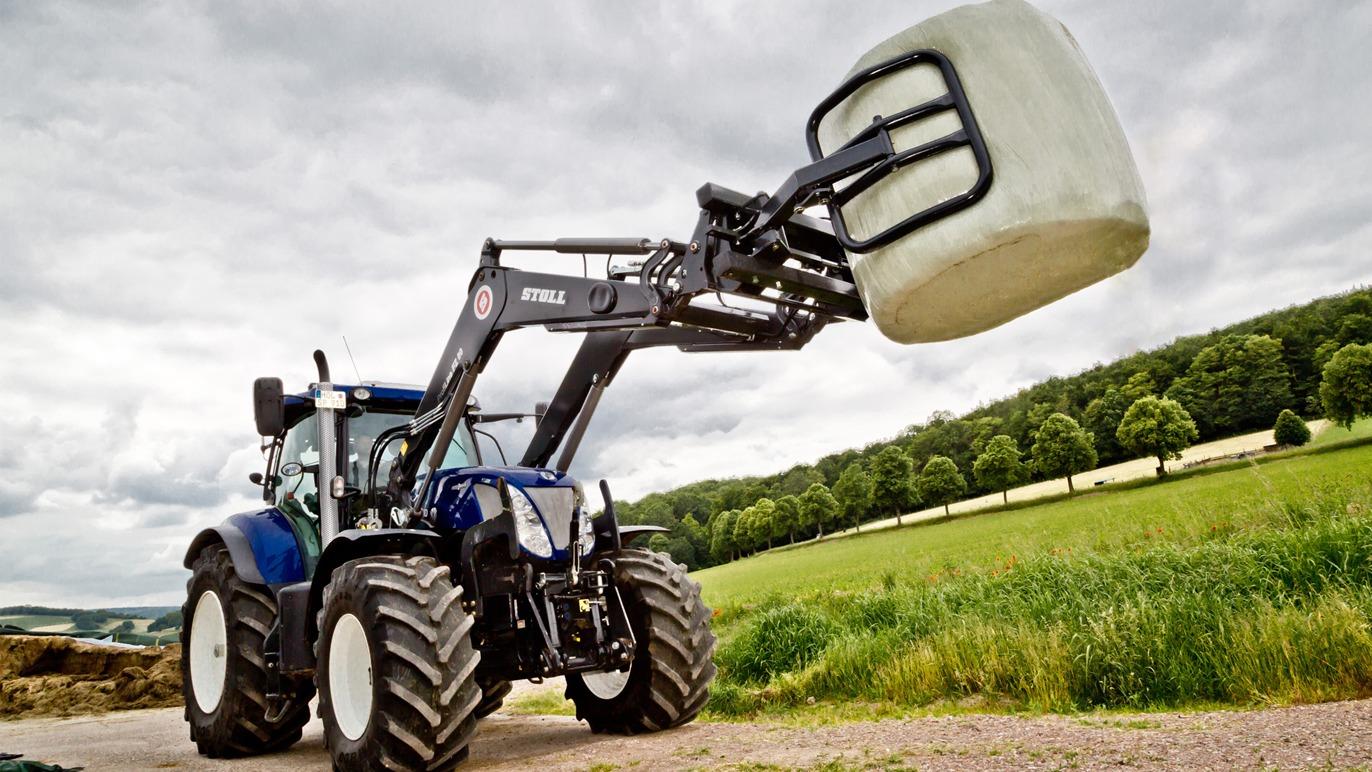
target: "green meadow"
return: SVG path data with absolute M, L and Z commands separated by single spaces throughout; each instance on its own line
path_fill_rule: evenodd
M 719 717 L 814 711 L 848 715 L 934 709 L 1073 711 L 1103 708 L 1146 709 L 1204 704 L 1254 705 L 1328 700 L 1372 695 L 1372 445 L 1348 445 L 1372 434 L 1366 421 L 1352 431 L 1332 429 L 1308 450 L 1248 463 L 1193 471 L 1162 481 L 1109 486 L 1061 500 L 846 538 L 761 555 L 695 573 L 717 615 L 719 677 L 709 707 Z

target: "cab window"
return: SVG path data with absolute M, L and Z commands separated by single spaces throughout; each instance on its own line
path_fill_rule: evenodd
M 277 472 L 282 482 L 276 487 L 276 503 L 278 507 L 288 506 L 288 502 L 301 506 L 313 515 L 318 516 L 317 490 L 314 469 L 318 464 L 320 455 L 317 446 L 317 423 L 316 418 L 312 413 L 289 429 L 282 448 L 278 470 L 282 470 L 290 463 L 298 464 L 301 468 L 300 474 L 289 476 Z

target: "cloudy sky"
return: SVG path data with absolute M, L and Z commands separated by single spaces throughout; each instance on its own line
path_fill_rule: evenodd
M 0 603 L 83 605 L 178 603 L 183 590 L 182 552 L 195 530 L 254 505 L 247 475 L 261 467 L 251 420 L 250 381 L 270 373 L 301 389 L 313 376 L 309 352 L 323 346 L 346 373 L 345 334 L 364 377 L 423 383 L 437 361 L 485 236 L 534 239 L 576 235 L 687 236 L 694 220 L 693 190 L 707 180 L 750 191 L 773 188 L 804 160 L 803 119 L 865 49 L 954 2 L 433 4 L 76 4 L 0 2 L 0 395 Z M 706 476 L 768 472 L 892 434 L 937 409 L 965 410 L 1034 382 L 1194 332 L 1367 282 L 1372 232 L 1372 143 L 1367 142 L 1371 3 L 1043 2 L 1072 29 L 1112 96 L 1138 159 L 1151 204 L 1153 247 L 1133 270 L 991 332 L 952 343 L 904 347 L 885 341 L 871 325 L 836 325 L 800 353 L 692 356 L 666 350 L 634 355 L 605 399 L 574 471 L 586 478 L 607 477 L 625 498 Z M 510 336 L 478 389 L 489 409 L 520 409 L 551 395 L 576 342 L 539 331 Z

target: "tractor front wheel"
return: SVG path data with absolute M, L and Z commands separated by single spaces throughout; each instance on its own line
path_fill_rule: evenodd
M 479 658 L 469 639 L 473 621 L 461 606 L 461 588 L 453 586 L 448 568 L 428 557 L 372 556 L 345 562 L 334 571 L 325 591 L 318 622 L 316 682 L 320 693 L 319 712 L 323 720 L 325 741 L 337 770 L 449 770 L 465 759 L 483 692 L 474 677 Z
M 298 740 L 309 717 L 308 704 L 315 690 L 308 680 L 282 684 L 292 694 L 283 705 L 271 706 L 267 700 L 268 672 L 263 653 L 265 640 L 277 616 L 277 606 L 269 588 L 247 583 L 238 577 L 227 549 L 222 543 L 205 546 L 194 562 L 183 614 L 181 667 L 185 713 L 191 736 L 201 754 L 214 758 L 252 755 L 284 749 Z
M 667 554 L 637 549 L 624 549 L 615 556 L 615 584 L 619 589 L 637 643 L 630 670 L 568 675 L 566 697 L 574 702 L 578 719 L 586 720 L 594 733 L 634 734 L 662 730 L 690 722 L 704 706 L 716 669 L 712 661 L 715 639 L 709 627 L 710 611 L 700 598 L 700 585 L 688 579 L 685 568 L 673 562 Z

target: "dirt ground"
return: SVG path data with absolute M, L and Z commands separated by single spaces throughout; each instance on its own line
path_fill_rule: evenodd
M 481 723 L 466 769 L 613 770 L 743 769 L 751 765 L 807 769 L 830 763 L 830 769 L 918 769 L 922 770 L 1063 769 L 1340 769 L 1372 766 L 1372 700 L 1259 710 L 1135 715 L 1022 717 L 981 715 L 882 721 L 796 729 L 772 724 L 694 724 L 664 733 L 634 737 L 596 736 L 570 717 L 493 715 Z M 196 756 L 178 708 L 126 711 L 66 719 L 47 718 L 0 722 L 0 750 L 68 766 L 85 765 L 88 769 L 301 770 L 330 768 L 317 719 L 307 726 L 303 740 L 284 753 L 235 761 L 215 761 Z
M 65 716 L 91 714 L 114 710 L 179 705 L 181 701 L 180 646 L 129 648 L 91 644 L 59 636 L 0 636 L 0 719 L 37 716 Z

